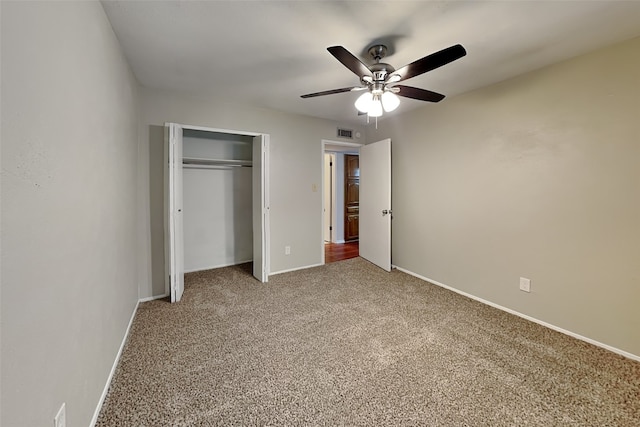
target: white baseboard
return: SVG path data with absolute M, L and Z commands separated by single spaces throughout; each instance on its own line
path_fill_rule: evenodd
M 290 269 L 282 270 L 275 272 L 270 272 L 269 275 L 276 275 L 294 271 L 306 269 L 321 266 L 325 264 L 319 263 L 317 264 L 309 265 Z
M 126 329 L 120 346 L 117 353 L 113 364 L 102 393 L 90 424 L 93 427 L 96 423 L 113 378 L 115 372 L 119 363 L 120 359 L 134 319 L 137 312 L 138 306 L 140 301 L 138 301 L 135 306 L 129 322 Z
M 393 268 L 420 279 L 464 296 L 506 312 L 536 323 L 548 328 L 572 337 L 605 349 L 633 360 L 640 362 L 640 356 L 636 355 L 589 338 L 529 316 L 486 300 L 431 279 L 397 266 L 392 266 Z
M 153 300 L 162 299 L 167 297 L 171 295 L 167 293 L 164 294 L 148 297 L 143 298 L 139 299 L 138 303 L 148 302 Z

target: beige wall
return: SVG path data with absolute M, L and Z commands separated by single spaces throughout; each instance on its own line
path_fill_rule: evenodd
M 435 105 L 429 105 L 399 118 L 381 121 L 378 132 L 368 130 L 368 142 L 391 136 L 393 143 L 393 263 L 428 278 L 632 354 L 640 354 L 640 177 L 640 38 L 533 72 Z M 520 276 L 531 279 L 532 293 L 518 291 Z
M 1 2 L 2 162 L 1 347 L 1 425 L 15 427 L 52 426 L 54 417 L 62 403 L 66 402 L 67 427 L 89 426 L 137 301 L 136 202 L 137 134 L 137 86 L 99 2 Z
M 270 135 L 270 176 L 271 257 L 270 272 L 276 272 L 319 264 L 322 260 L 323 237 L 322 220 L 322 172 L 323 162 L 321 139 L 337 140 L 336 129 L 341 124 L 331 121 L 259 108 L 235 105 L 218 102 L 214 99 L 203 99 L 149 89 L 143 89 L 141 99 L 140 150 L 141 155 L 139 183 L 142 196 L 140 200 L 140 274 L 139 278 L 141 298 L 164 294 L 163 164 L 164 122 L 171 122 L 215 128 L 266 133 Z M 287 256 L 284 252 L 284 246 L 291 246 L 291 254 Z M 344 126 L 364 133 L 363 128 Z M 314 183 L 317 187 L 317 192 L 311 191 Z

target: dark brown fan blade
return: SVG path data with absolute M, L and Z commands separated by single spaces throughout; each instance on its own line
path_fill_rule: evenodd
M 397 74 L 401 76 L 400 82 L 445 65 L 466 55 L 466 51 L 462 45 L 458 44 L 450 47 L 424 57 L 409 64 L 393 72 L 392 75 Z
M 346 87 L 348 88 L 343 88 L 313 93 L 302 95 L 301 94 L 301 98 L 307 98 L 321 96 L 340 93 L 352 91 L 355 87 Z
M 409 98 L 425 101 L 434 102 L 438 102 L 445 98 L 445 95 L 434 92 L 427 90 L 413 87 L 401 85 L 396 85 L 393 87 L 399 89 L 397 95 Z
M 354 73 L 361 78 L 368 75 L 372 75 L 370 69 L 356 57 L 343 47 L 341 46 L 333 46 L 326 49 L 345 66 Z

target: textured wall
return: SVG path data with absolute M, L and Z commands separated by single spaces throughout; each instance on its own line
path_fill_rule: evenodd
M 137 86 L 100 4 L 96 2 L 2 2 L 2 274 L 1 326 L 2 330 L 1 371 L 2 426 L 50 426 L 61 404 L 66 401 L 67 427 L 86 426 L 90 424 L 138 298 L 136 236 Z
M 474 92 L 419 109 L 399 118 L 380 121 L 378 132 L 369 131 L 368 142 L 391 136 L 393 143 L 393 263 L 418 274 L 619 349 L 640 356 L 640 312 L 636 306 L 640 298 L 640 141 L 640 39 L 636 39 L 561 63 Z M 519 276 L 531 279 L 531 294 L 518 289 Z

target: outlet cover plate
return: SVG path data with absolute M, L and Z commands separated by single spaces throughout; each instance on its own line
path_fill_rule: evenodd
M 520 284 L 519 286 L 521 291 L 528 292 L 530 292 L 530 279 L 520 277 Z

